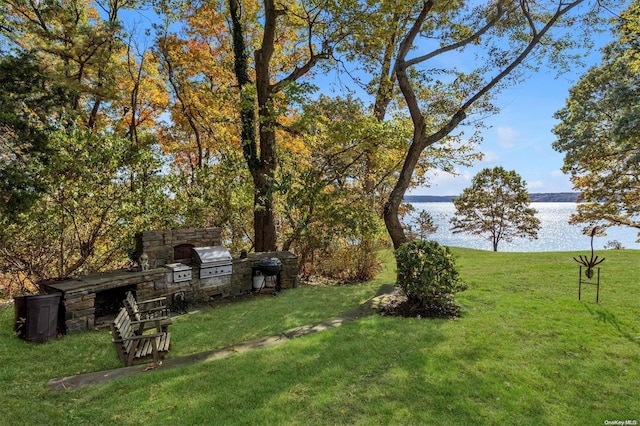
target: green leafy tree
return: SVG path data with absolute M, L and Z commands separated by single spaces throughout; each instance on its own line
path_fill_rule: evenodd
M 0 38 L 13 49 L 31 54 L 37 57 L 46 71 L 50 80 L 67 87 L 71 95 L 65 105 L 67 112 L 66 122 L 74 119 L 90 129 L 98 129 L 101 110 L 104 105 L 113 99 L 118 80 L 118 50 L 123 47 L 121 41 L 122 29 L 120 25 L 119 16 L 123 5 L 119 2 L 106 2 L 98 5 L 88 1 L 42 1 L 4 0 L 3 5 L 4 14 L 0 23 Z M 97 7 L 102 7 L 103 15 L 99 14 Z M 129 2 L 123 2 L 129 7 L 134 5 Z
M 40 177 L 41 169 L 47 165 L 48 133 L 51 129 L 48 119 L 58 103 L 64 101 L 63 93 L 48 85 L 45 77 L 33 57 L 29 55 L 3 55 L 0 60 L 0 219 L 10 220 L 20 213 L 26 211 L 31 205 L 45 190 L 43 182 Z
M 299 117 L 291 126 L 298 134 L 297 139 L 290 138 L 280 153 L 280 170 L 276 178 L 281 218 L 281 233 L 284 239 L 283 248 L 295 250 L 299 255 L 305 274 L 321 273 L 344 281 L 367 280 L 377 272 L 379 264 L 374 248 L 385 236 L 379 213 L 382 196 L 378 196 L 377 208 L 371 209 L 372 200 L 364 189 L 370 182 L 376 182 L 373 189 L 376 194 L 383 194 L 390 183 L 392 172 L 396 169 L 408 136 L 407 129 L 391 122 L 383 123 L 368 115 L 363 103 L 351 97 L 335 98 L 320 96 L 317 100 L 305 102 Z M 370 168 L 370 146 L 380 146 L 380 155 L 375 160 L 378 167 Z
M 438 227 L 435 223 L 433 218 L 429 212 L 425 210 L 417 211 L 413 205 L 409 203 L 404 203 L 402 213 L 402 222 L 405 228 L 405 232 L 410 240 L 417 239 L 426 240 L 429 235 L 437 232 Z
M 525 0 L 516 2 L 500 0 L 486 3 L 425 1 L 421 2 L 390 1 L 376 2 L 369 19 L 355 26 L 352 35 L 353 49 L 359 49 L 358 59 L 366 55 L 374 60 L 363 64 L 365 71 L 373 69 L 376 117 L 384 117 L 387 107 L 395 105 L 408 110 L 415 130 L 394 186 L 386 202 L 383 215 L 388 232 L 396 248 L 407 240 L 400 218 L 400 210 L 405 193 L 412 183 L 420 160 L 428 148 L 438 144 L 469 145 L 477 141 L 480 118 L 497 111 L 491 100 L 500 90 L 515 84 L 545 64 L 566 71 L 579 57 L 581 49 L 589 46 L 590 35 L 600 27 L 600 2 L 583 0 L 567 2 L 554 0 L 537 2 Z M 462 127 L 473 132 L 472 137 L 462 135 Z M 396 102 L 397 87 L 404 101 Z
M 434 222 L 433 218 L 430 213 L 425 210 L 421 210 L 416 220 L 417 226 L 417 233 L 420 239 L 426 239 L 429 234 L 433 234 L 437 231 L 438 227 Z
M 158 173 L 161 166 L 158 153 L 152 146 L 136 147 L 127 139 L 107 134 L 95 134 L 82 127 L 52 132 L 50 139 L 50 165 L 42 170 L 41 178 L 47 189 L 28 211 L 21 214 L 0 230 L 0 272 L 9 273 L 12 279 L 20 277 L 34 281 L 99 271 L 117 265 L 123 265 L 135 233 L 150 226 L 171 226 L 171 216 L 165 207 L 165 188 L 162 176 Z
M 626 9 L 616 27 L 617 39 L 603 49 L 603 59 L 601 64 L 589 70 L 571 90 L 565 106 L 554 115 L 562 121 L 553 129 L 558 139 L 553 145 L 556 150 L 565 154 L 563 171 L 569 174 L 575 189 L 581 192 L 581 202 L 577 207 L 577 213 L 571 217 L 573 222 L 592 223 L 601 223 L 606 226 L 622 225 L 640 229 L 640 3 L 636 0 Z
M 492 169 L 486 168 L 481 171 L 473 178 L 471 187 L 465 189 L 460 197 L 453 200 L 456 210 L 455 216 L 451 220 L 453 233 L 465 232 L 485 237 L 492 242 L 493 251 L 497 251 L 499 242 L 503 240 L 509 242 L 518 237 L 536 239 L 540 222 L 535 216 L 536 210 L 529 206 L 530 200 L 525 187 L 525 183 L 515 171 L 507 171 L 501 167 L 496 167 Z
M 133 54 L 135 42 L 126 43 L 127 35 L 122 27 L 121 13 L 138 5 L 134 2 L 50 1 L 5 0 L 0 9 L 0 46 L 6 49 L 2 61 L 0 99 L 1 179 L 3 208 L 13 216 L 0 216 L 0 273 L 24 282 L 91 272 L 120 265 L 135 232 L 148 227 L 171 225 L 171 216 L 166 214 L 167 190 L 159 171 L 162 165 L 153 132 L 156 121 L 163 108 L 165 96 L 159 94 L 154 61 L 148 53 Z

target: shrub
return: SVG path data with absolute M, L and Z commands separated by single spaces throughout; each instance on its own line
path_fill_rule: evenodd
M 326 278 L 338 280 L 341 282 L 360 282 L 367 281 L 374 278 L 379 271 L 381 265 L 376 252 L 369 242 L 365 241 L 361 243 L 352 245 L 334 244 L 327 250 L 319 251 L 318 255 L 314 257 L 315 263 L 313 270 L 318 274 Z
M 448 248 L 434 241 L 413 240 L 400 246 L 395 252 L 398 270 L 397 275 L 397 284 L 403 292 L 412 308 L 419 315 L 441 317 L 457 316 L 460 306 L 454 301 L 454 294 L 466 289 L 466 285 L 460 281 L 453 257 Z
M 608 241 L 606 245 L 603 247 L 606 249 L 612 249 L 619 250 L 624 248 L 620 242 L 616 240 L 611 240 L 613 241 Z

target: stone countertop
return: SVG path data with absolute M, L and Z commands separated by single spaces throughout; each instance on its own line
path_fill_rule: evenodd
M 253 261 L 260 260 L 264 258 L 269 258 L 274 257 L 278 258 L 282 260 L 293 259 L 297 259 L 297 255 L 293 254 L 292 252 L 286 251 L 277 251 L 275 252 L 262 252 L 256 253 L 252 252 L 248 254 L 247 258 L 240 258 L 238 253 L 233 255 L 233 261 Z
M 60 281 L 54 281 L 42 283 L 41 286 L 49 292 L 60 292 L 64 293 L 66 297 L 89 291 L 94 292 L 108 289 L 125 285 L 132 279 L 137 280 L 141 277 L 147 276 L 152 277 L 166 274 L 168 269 L 163 266 L 145 271 L 131 271 L 126 269 L 93 274 Z M 249 253 L 248 258 L 242 259 L 238 257 L 233 257 L 233 263 L 237 265 L 247 262 L 251 264 L 264 258 L 277 257 L 283 260 L 290 260 L 297 259 L 296 255 L 290 252 L 263 252 L 261 253 Z
M 103 273 L 93 274 L 61 281 L 46 282 L 40 285 L 50 290 L 62 292 L 66 294 L 81 292 L 89 288 L 95 291 L 100 291 L 102 286 L 109 288 L 113 287 L 113 282 L 124 281 L 142 276 L 148 276 L 165 274 L 167 269 L 163 267 L 144 271 L 131 271 L 127 270 L 113 271 Z

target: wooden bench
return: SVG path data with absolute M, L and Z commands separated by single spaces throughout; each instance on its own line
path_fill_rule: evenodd
M 111 325 L 112 339 L 115 345 L 119 357 L 126 366 L 131 366 L 134 360 L 146 358 L 152 356 L 157 365 L 161 358 L 168 352 L 170 344 L 170 333 L 161 330 L 160 319 L 144 319 L 140 321 L 132 321 L 126 308 L 122 308 Z M 142 322 L 151 322 L 155 323 L 156 329 L 156 333 L 142 334 L 137 334 L 137 330 L 146 328 L 144 326 L 140 327 Z
M 132 321 L 138 321 L 139 327 L 135 330 L 136 334 L 142 334 L 145 329 L 145 325 L 151 324 L 153 327 L 154 322 L 144 321 L 142 320 L 159 319 L 163 331 L 167 331 L 168 326 L 173 322 L 169 316 L 169 311 L 166 305 L 166 297 L 162 297 L 141 301 L 137 301 L 133 295 L 129 290 L 126 294 L 124 305 Z

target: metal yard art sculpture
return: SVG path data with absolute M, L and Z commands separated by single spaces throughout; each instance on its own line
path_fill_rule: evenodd
M 581 264 L 579 272 L 579 291 L 578 296 L 580 301 L 581 297 L 581 290 L 582 284 L 596 285 L 596 303 L 599 303 L 600 272 L 600 268 L 594 268 L 605 260 L 605 258 L 598 259 L 600 258 L 594 255 L 593 241 L 595 236 L 602 236 L 606 235 L 603 228 L 599 226 L 594 226 L 586 229 L 582 232 L 591 238 L 591 257 L 579 255 L 579 259 L 573 258 L 576 262 Z M 595 282 L 590 281 L 596 274 L 597 276 Z M 585 279 L 583 278 L 583 266 L 587 268 L 584 273 Z M 597 273 L 594 272 L 595 269 Z

